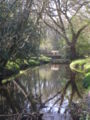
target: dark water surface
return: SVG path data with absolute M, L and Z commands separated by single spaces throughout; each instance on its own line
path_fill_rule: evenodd
M 1 86 L 0 89 L 0 115 L 6 115 L 20 113 L 24 112 L 28 113 L 33 112 L 38 112 L 44 113 L 44 119 L 47 120 L 70 120 L 71 118 L 69 112 L 69 107 L 71 103 L 71 105 L 74 103 L 79 103 L 81 98 L 84 93 L 84 89 L 83 89 L 81 80 L 81 76 L 71 72 L 68 65 L 52 64 L 54 65 L 47 64 L 49 65 L 45 65 L 38 67 L 30 69 L 29 69 L 23 74 L 22 75 L 6 85 Z M 1 120 L 6 120 L 5 117 L 4 119 L 0 119 Z M 56 115 L 56 119 L 55 117 Z

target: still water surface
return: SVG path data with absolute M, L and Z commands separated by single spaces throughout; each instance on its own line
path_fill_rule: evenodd
M 78 103 L 80 100 L 84 91 L 82 86 L 81 77 L 81 76 L 71 72 L 69 68 L 69 65 L 53 64 L 48 64 L 42 66 L 30 69 L 29 69 L 23 74 L 11 82 L 6 85 L 1 86 L 0 89 L 0 115 L 2 114 L 6 114 L 4 115 L 20 112 L 33 112 L 38 111 L 46 113 L 48 112 L 53 113 L 57 113 L 57 112 L 63 115 L 66 111 L 69 111 L 69 105 L 73 103 L 73 102 Z M 67 118 L 66 120 L 68 120 Z

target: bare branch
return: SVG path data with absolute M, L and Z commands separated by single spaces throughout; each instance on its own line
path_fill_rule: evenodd
M 63 30 L 62 26 L 59 24 L 58 23 L 53 17 L 54 16 L 50 15 L 47 11 L 47 14 L 56 26 L 60 29 L 61 28 Z
M 51 25 L 47 22 L 44 20 L 43 20 L 46 25 L 54 30 L 63 37 L 64 37 L 62 33 L 61 35 L 61 32 L 56 28 L 52 25 Z
M 75 35 L 75 33 L 73 25 L 71 20 L 68 16 L 66 11 L 64 14 L 62 10 L 62 12 L 63 14 L 67 20 L 70 26 L 71 31 L 72 33 L 72 37 L 76 36 Z
M 71 18 L 72 21 L 73 17 L 75 17 L 83 6 L 89 4 L 90 2 L 90 1 L 86 1 L 81 4 L 77 3 L 79 4 L 79 6 L 72 17 Z
M 60 7 L 60 3 L 61 5 L 60 0 L 57 1 L 55 0 L 55 3 L 57 11 L 61 25 L 62 25 L 62 29 L 61 29 L 64 35 L 64 37 L 68 45 L 70 44 L 69 40 L 67 36 L 66 31 L 63 20 L 62 15 L 62 11 Z
M 62 33 L 56 28 L 52 25 L 51 25 L 47 22 L 44 20 L 43 20 L 46 25 L 54 30 L 60 35 L 62 36 L 60 37 L 63 37 L 66 41 L 68 45 L 70 44 L 69 40 L 66 38 L 65 34 Z
M 87 24 L 85 25 L 78 30 L 75 38 L 76 38 L 76 42 L 78 38 L 79 37 L 81 32 L 89 25 Z
M 46 4 L 47 0 L 46 1 L 44 0 L 42 4 L 42 7 L 37 18 L 36 23 L 37 25 L 39 21 L 42 17 L 42 12 L 43 14 L 46 6 Z

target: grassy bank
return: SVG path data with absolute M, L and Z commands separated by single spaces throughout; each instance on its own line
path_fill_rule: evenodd
M 42 55 L 38 57 L 31 57 L 30 59 L 26 59 L 22 60 L 23 59 L 17 59 L 14 61 L 10 60 L 10 62 L 9 60 L 6 66 L 3 71 L 2 75 L 2 79 L 4 79 L 8 78 L 13 75 L 20 73 L 20 71 L 25 70 L 30 67 L 40 66 L 38 65 L 49 63 L 51 60 L 52 59 L 43 55 Z
M 17 59 L 14 61 L 8 61 L 7 65 L 6 66 L 7 69 L 16 70 L 24 69 L 25 68 L 29 66 L 29 67 L 34 66 L 36 66 L 42 64 L 49 63 L 51 59 L 52 58 L 47 57 L 43 55 L 39 56 L 41 57 L 31 57 L 30 59 L 26 59 L 22 60 L 21 59 Z

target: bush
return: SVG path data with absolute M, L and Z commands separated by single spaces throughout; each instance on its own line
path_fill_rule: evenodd
M 85 88 L 86 88 L 90 87 L 90 58 L 86 58 L 88 59 L 78 60 L 77 60 L 73 62 L 70 64 L 70 68 L 74 71 L 79 72 L 84 74 L 83 85 Z
M 39 65 L 40 63 L 40 62 L 33 59 L 30 59 L 28 62 L 30 66 Z
M 90 63 L 89 65 L 88 63 L 84 65 L 84 69 L 86 73 L 90 72 Z
M 15 71 L 15 72 L 20 70 L 20 68 L 18 64 L 14 62 L 10 61 L 9 60 L 6 66 L 6 68 L 10 70 Z
M 46 63 L 50 62 L 51 58 L 43 55 L 42 54 L 39 58 L 40 61 Z
M 87 88 L 90 86 L 90 73 L 87 73 L 85 76 L 84 80 L 83 81 L 83 85 L 86 89 Z

